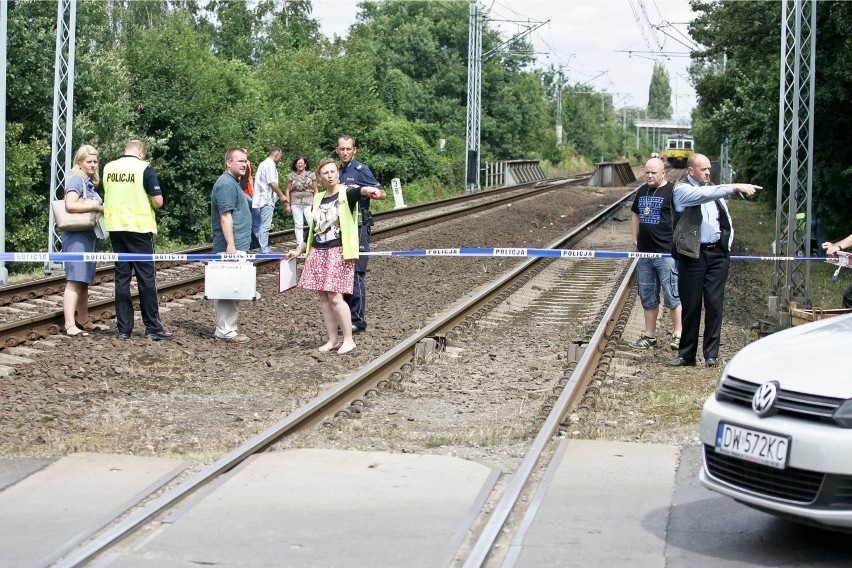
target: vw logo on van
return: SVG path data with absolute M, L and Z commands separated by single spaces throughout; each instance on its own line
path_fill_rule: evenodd
M 780 385 L 778 381 L 770 381 L 759 386 L 752 399 L 752 409 L 757 415 L 762 417 L 769 416 L 777 412 L 774 406 Z

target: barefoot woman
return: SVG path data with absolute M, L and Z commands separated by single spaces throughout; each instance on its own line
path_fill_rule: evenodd
M 295 258 L 303 252 L 308 253 L 299 283 L 300 288 L 318 290 L 328 341 L 318 348 L 320 352 L 327 352 L 336 349 L 338 354 L 345 354 L 357 347 L 352 337 L 351 313 L 342 295 L 352 293 L 355 265 L 355 261 L 359 255 L 359 244 L 357 220 L 357 203 L 360 196 L 381 199 L 386 195 L 382 189 L 371 187 L 348 187 L 339 183 L 337 162 L 330 158 L 323 158 L 317 166 L 318 177 L 324 189 L 314 196 L 311 216 L 312 220 L 307 241 L 288 253 L 288 258 Z M 342 342 L 338 342 L 338 328 L 343 332 Z

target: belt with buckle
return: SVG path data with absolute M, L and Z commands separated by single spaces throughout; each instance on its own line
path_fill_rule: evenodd
M 719 241 L 712 243 L 701 243 L 699 247 L 703 250 L 711 250 L 717 248 L 719 245 Z

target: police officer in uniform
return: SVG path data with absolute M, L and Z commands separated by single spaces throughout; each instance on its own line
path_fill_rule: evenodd
M 379 188 L 381 192 L 380 199 L 386 198 L 386 194 L 382 186 L 376 179 L 369 167 L 354 158 L 357 150 L 354 138 L 348 135 L 339 136 L 336 152 L 342 162 L 339 172 L 339 179 L 341 184 L 354 187 L 361 187 L 366 186 Z M 368 256 L 363 255 L 357 260 L 354 279 L 353 294 L 344 296 L 350 308 L 352 319 L 352 329 L 353 333 L 365 332 L 367 325 L 365 314 L 366 290 L 365 274 L 367 269 Z M 372 215 L 369 209 L 371 198 L 362 196 L 359 200 L 358 221 L 361 253 L 369 251 L 373 221 Z
M 154 210 L 163 206 L 163 196 L 156 173 L 151 165 L 145 161 L 146 147 L 141 140 L 130 140 L 125 147 L 124 156 L 107 164 L 103 170 L 105 230 L 109 231 L 113 252 L 154 254 L 154 236 L 157 232 Z M 133 305 L 130 290 L 130 280 L 135 270 L 142 319 L 145 326 L 145 338 L 156 341 L 172 339 L 172 334 L 165 330 L 159 318 L 158 297 L 155 276 L 156 269 L 153 261 L 115 262 L 115 297 L 118 338 L 125 340 L 130 338 L 134 323 Z

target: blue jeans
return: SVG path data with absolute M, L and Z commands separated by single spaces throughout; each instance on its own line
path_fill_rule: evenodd
M 258 238 L 261 253 L 269 253 L 271 250 L 269 246 L 269 237 L 274 210 L 274 204 L 270 204 L 259 208 L 253 209 L 252 212 L 258 211 L 259 213 L 260 219 L 258 231 Z
M 681 305 L 678 287 L 678 271 L 674 259 L 670 257 L 639 259 L 637 285 L 638 293 L 643 309 L 652 309 L 660 304 L 660 289 L 662 289 L 665 307 L 672 309 Z
M 252 209 L 252 196 L 246 195 L 247 202 L 251 211 L 252 225 L 252 234 L 256 236 L 259 232 L 260 220 L 260 209 Z

